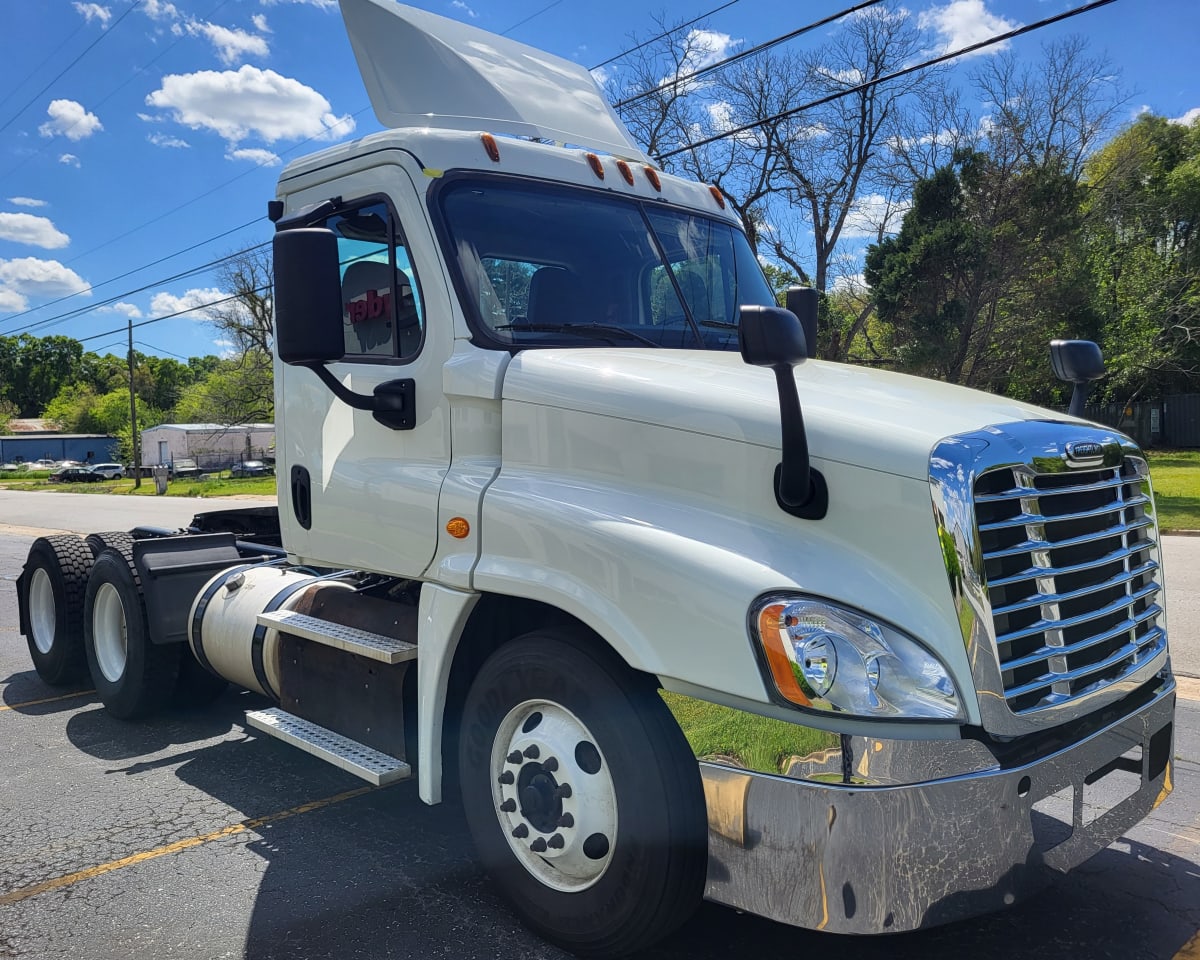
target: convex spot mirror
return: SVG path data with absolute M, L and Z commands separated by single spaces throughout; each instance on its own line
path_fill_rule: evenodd
M 273 245 L 274 279 L 274 299 L 277 349 L 282 362 L 294 365 L 311 365 L 337 361 L 343 357 L 345 350 L 342 323 L 341 283 L 337 237 L 331 230 L 320 228 L 295 228 L 276 233 Z
M 1100 378 L 1106 372 L 1100 348 L 1096 343 L 1084 340 L 1052 340 L 1050 346 L 1051 360 L 1055 376 L 1060 380 L 1070 383 L 1086 383 Z

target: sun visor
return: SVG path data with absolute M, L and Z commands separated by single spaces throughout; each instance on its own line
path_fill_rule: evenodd
M 649 162 L 602 95 L 590 73 L 583 66 L 474 27 L 389 0 L 340 0 L 341 12 L 376 117 L 385 127 L 436 127 L 526 136 L 568 143 L 643 162 Z

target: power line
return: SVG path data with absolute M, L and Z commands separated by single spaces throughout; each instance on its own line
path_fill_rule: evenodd
M 148 290 L 156 286 L 172 282 L 207 271 L 213 267 L 242 255 L 269 246 L 270 240 L 235 252 L 201 265 L 159 280 L 153 281 L 138 288 L 123 292 L 98 303 L 84 306 L 71 311 L 35 322 L 9 332 L 9 336 L 15 335 L 40 328 L 54 325 L 113 304 L 128 296 Z
M 135 0 L 132 4 L 124 11 L 110 27 L 101 32 L 99 36 L 90 44 L 16 112 L 10 119 L 0 126 L 0 132 L 6 130 L 56 82 L 78 63 L 81 59 L 106 37 L 111 34 L 122 21 L 140 4 L 142 0 Z
M 595 70 L 614 62 L 634 52 L 695 24 L 741 1 L 739 0 L 727 0 L 729 1 L 684 23 L 678 25 L 619 53 L 589 68 L 589 70 Z
M 71 293 L 4 318 L 1 322 L 8 322 L 46 308 L 94 291 L 99 288 L 167 261 L 202 246 L 258 223 L 262 218 L 258 217 L 170 254 L 126 272 L 89 286 L 88 290 Z M 90 305 L 89 309 L 108 304 L 107 303 Z M 221 261 L 219 260 L 204 266 L 212 266 Z M 117 301 L 126 294 L 116 297 Z M 239 254 L 248 251 L 243 249 Z M 129 293 L 141 292 L 136 290 Z
M 28 73 L 25 79 L 13 85 L 7 94 L 0 101 L 0 106 L 6 104 L 26 82 L 30 79 L 47 64 L 51 62 L 59 51 L 78 35 L 86 23 L 81 20 L 75 30 L 65 38 L 39 64 Z
M 889 74 L 844 89 L 766 118 L 749 123 L 658 155 L 660 161 L 732 136 L 781 120 L 854 93 L 860 92 L 918 71 L 1005 41 L 1112 3 L 1117 0 L 1094 0 L 1083 5 L 946 53 L 939 56 L 895 71 Z
M 228 303 L 238 300 L 245 295 L 245 290 L 243 293 L 231 295 L 224 298 L 192 306 L 176 312 L 153 318 L 112 330 L 82 338 L 78 338 L 78 342 L 82 343 L 123 332 L 130 328 L 137 329 L 152 324 Z M 270 290 L 269 284 L 247 292 L 260 293 Z
M 529 22 L 539 16 L 547 12 L 560 4 L 563 0 L 553 0 L 549 4 L 514 24 L 505 30 L 501 32 L 500 36 L 506 36 L 517 28 Z
M 663 90 L 673 87 L 722 68 L 770 48 L 781 44 L 859 11 L 879 4 L 884 0 L 865 0 L 859 3 L 785 34 L 698 69 L 692 72 L 665 82 L 656 87 L 620 101 L 612 106 L 618 109 L 647 98 Z

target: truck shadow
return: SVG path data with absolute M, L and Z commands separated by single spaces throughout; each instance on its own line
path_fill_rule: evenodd
M 78 708 L 87 702 L 86 697 L 95 697 L 89 679 L 63 687 L 52 687 L 43 682 L 33 669 L 11 674 L 2 681 L 4 687 L 0 695 L 0 702 L 14 712 L 33 715 L 46 715 Z

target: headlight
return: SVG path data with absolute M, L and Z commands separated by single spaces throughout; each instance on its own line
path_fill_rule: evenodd
M 870 619 L 850 609 L 825 601 L 767 596 L 751 612 L 751 619 L 777 691 L 792 704 L 866 717 L 966 720 L 954 683 L 942 662 L 915 640 L 889 626 Z

